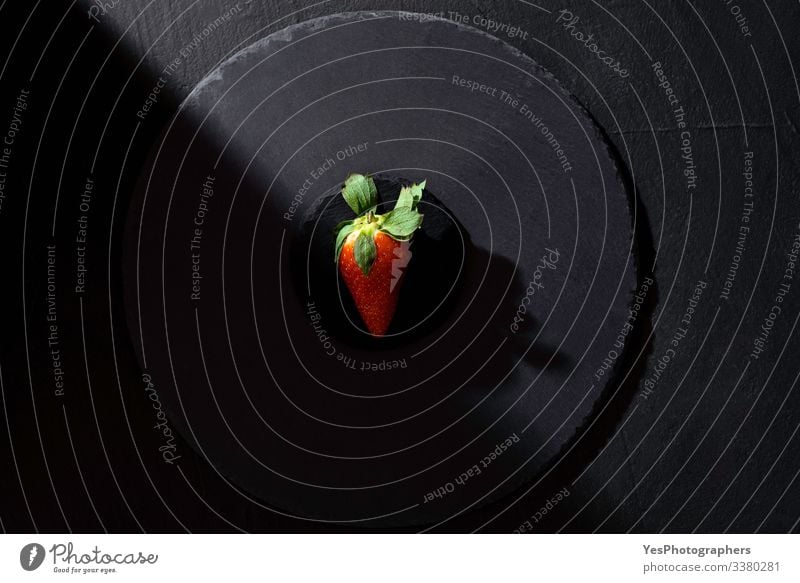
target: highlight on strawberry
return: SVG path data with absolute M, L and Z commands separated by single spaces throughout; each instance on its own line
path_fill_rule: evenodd
M 410 243 L 415 233 L 421 226 L 424 217 L 417 208 L 427 182 L 403 187 L 393 209 L 383 214 L 377 214 L 378 196 L 376 184 L 370 175 L 352 174 L 347 177 L 342 190 L 342 196 L 356 215 L 353 219 L 341 222 L 336 226 L 335 261 L 360 315 L 369 332 L 374 336 L 386 335 L 397 307 L 400 288 L 408 264 L 411 258 Z

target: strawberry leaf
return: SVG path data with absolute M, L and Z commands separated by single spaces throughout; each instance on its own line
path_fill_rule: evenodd
M 379 228 L 393 238 L 400 240 L 408 240 L 421 225 L 423 220 L 423 215 L 417 211 L 407 207 L 399 207 L 383 215 L 383 222 Z
M 338 263 L 342 248 L 347 237 L 350 234 L 354 231 L 357 226 L 350 221 L 338 225 L 336 231 L 337 233 L 335 245 L 335 263 Z
M 350 174 L 347 178 L 342 190 L 342 194 L 347 203 L 358 216 L 377 205 L 377 188 L 372 177 L 367 176 L 360 174 Z
M 354 248 L 355 260 L 364 275 L 368 275 L 376 258 L 377 250 L 372 233 L 361 231 L 357 237 Z
M 394 209 L 403 208 L 408 208 L 414 210 L 416 210 L 418 202 L 421 198 L 427 181 L 423 181 L 422 183 L 409 186 L 405 186 L 402 188 Z

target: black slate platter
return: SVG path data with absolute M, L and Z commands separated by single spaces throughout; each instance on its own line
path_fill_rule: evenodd
M 310 519 L 377 526 L 437 522 L 495 499 L 541 474 L 585 424 L 606 389 L 610 376 L 600 370 L 625 324 L 636 281 L 630 201 L 600 133 L 575 100 L 531 60 L 493 37 L 452 23 L 391 12 L 346 14 L 309 21 L 260 40 L 213 71 L 191 94 L 152 151 L 129 213 L 124 264 L 129 324 L 134 345 L 176 427 L 223 479 L 281 512 Z M 375 173 L 389 202 L 402 181 L 427 181 L 428 220 L 417 242 L 391 337 L 374 341 L 361 333 L 333 264 L 330 227 L 348 214 L 336 194 L 348 172 Z

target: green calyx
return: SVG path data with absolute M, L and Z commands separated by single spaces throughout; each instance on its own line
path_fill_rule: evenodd
M 354 250 L 355 261 L 364 275 L 368 275 L 377 255 L 377 249 L 374 239 L 376 231 L 380 231 L 398 241 L 410 241 L 416 231 L 422 224 L 423 216 L 417 209 L 427 182 L 403 187 L 393 210 L 383 214 L 375 214 L 377 203 L 377 188 L 372 177 L 359 174 L 352 174 L 347 177 L 342 190 L 342 196 L 350 207 L 356 214 L 356 218 L 339 223 L 336 228 L 335 260 L 337 264 L 346 239 L 353 233 L 357 234 Z
M 346 179 L 342 191 L 342 195 L 355 214 L 360 216 L 376 206 L 377 202 L 377 188 L 374 181 L 371 177 L 359 174 L 350 174 Z

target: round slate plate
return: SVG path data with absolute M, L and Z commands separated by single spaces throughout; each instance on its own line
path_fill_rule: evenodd
M 221 475 L 281 511 L 317 520 L 373 525 L 421 524 L 442 520 L 509 492 L 550 465 L 590 415 L 609 378 L 597 373 L 625 323 L 636 280 L 630 203 L 606 146 L 587 114 L 552 78 L 528 58 L 491 36 L 449 22 L 381 12 L 339 15 L 306 22 L 259 41 L 225 62 L 194 90 L 154 148 L 130 210 L 124 262 L 130 329 L 142 361 L 178 429 Z M 448 282 L 457 282 L 441 310 L 435 310 L 419 280 L 398 309 L 415 314 L 438 313 L 422 330 L 397 329 L 390 340 L 367 341 L 333 312 L 347 307 L 330 300 L 335 268 L 303 277 L 301 271 L 315 265 L 308 222 L 338 220 L 334 194 L 349 172 L 372 172 L 389 181 L 425 179 L 440 217 L 452 217 L 447 244 L 411 261 L 408 278 L 418 266 L 438 298 Z

